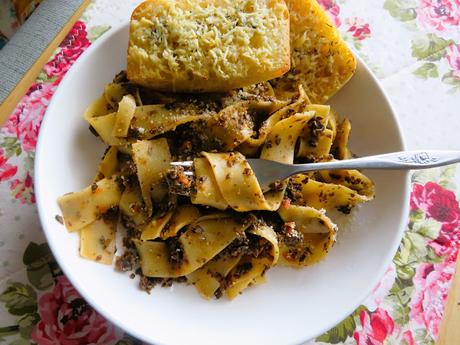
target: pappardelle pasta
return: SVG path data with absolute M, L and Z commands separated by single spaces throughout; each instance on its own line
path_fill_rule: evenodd
M 351 126 L 347 119 L 340 121 L 328 105 L 311 104 L 301 86 L 293 100 L 278 100 L 268 82 L 222 94 L 183 95 L 160 93 L 129 83 L 122 71 L 105 89 L 103 95 L 88 107 L 84 115 L 92 130 L 108 147 L 99 165 L 93 183 L 81 191 L 63 195 L 58 201 L 67 231 L 78 231 L 80 236 L 80 256 L 105 264 L 114 264 L 117 270 L 139 275 L 141 288 L 148 291 L 156 284 L 169 285 L 174 281 L 185 281 L 195 286 L 200 294 L 206 298 L 225 296 L 232 299 L 249 286 L 264 283 L 266 270 L 276 265 L 299 267 L 311 265 L 323 259 L 335 242 L 337 227 L 326 214 L 335 209 L 347 214 L 356 205 L 374 198 L 374 186 L 371 180 L 357 170 L 326 171 L 302 174 L 274 183 L 270 191 L 263 192 L 246 158 L 255 157 L 286 163 L 316 162 L 350 158 L 351 154 L 347 147 Z M 115 257 L 117 228 L 120 219 L 124 229 L 122 253 Z M 193 160 L 192 175 L 185 174 L 183 168 L 170 166 L 172 161 Z

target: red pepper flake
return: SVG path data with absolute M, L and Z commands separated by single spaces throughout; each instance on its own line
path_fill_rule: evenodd
M 178 181 L 183 185 L 186 187 L 190 187 L 191 183 L 191 182 L 185 175 L 181 174 L 178 177 Z
M 281 204 L 281 207 L 286 209 L 290 207 L 291 201 L 289 198 L 285 198 L 285 200 L 284 198 Z

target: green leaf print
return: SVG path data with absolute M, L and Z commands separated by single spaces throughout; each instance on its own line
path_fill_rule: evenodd
M 18 320 L 19 332 L 22 338 L 26 339 L 30 339 L 32 331 L 34 327 L 40 320 L 40 316 L 36 313 L 31 313 L 33 314 L 28 314 Z
M 410 301 L 414 288 L 413 284 L 411 280 L 405 280 L 398 278 L 393 286 L 390 291 L 389 295 L 385 298 L 391 302 L 389 303 L 392 307 L 392 311 L 391 313 L 395 322 L 402 326 L 408 323 L 410 318 L 409 317 L 410 309 L 409 305 Z
M 451 85 L 456 85 L 458 81 L 459 83 L 460 81 L 460 80 L 454 76 L 452 71 L 450 71 L 443 75 L 442 80 L 445 83 Z
M 15 325 L 14 326 L 0 327 L 0 342 L 4 342 L 5 341 L 4 337 L 5 337 L 16 334 L 19 330 L 19 326 Z
M 392 306 L 392 314 L 394 322 L 395 322 L 400 325 L 403 326 L 408 323 L 410 319 L 409 315 L 410 311 L 410 307 L 407 305 L 399 305 L 397 301 L 393 301 Z
M 456 165 L 452 165 L 444 167 L 422 170 L 415 172 L 412 176 L 412 182 L 414 183 L 425 184 L 430 181 L 437 183 L 447 184 L 448 182 L 452 183 L 454 182 L 454 178 L 456 171 Z M 454 190 L 456 188 L 448 188 Z
M 456 188 L 456 184 L 453 182 L 448 181 L 444 180 L 441 180 L 438 184 L 442 187 L 449 190 L 455 190 Z
M 10 283 L 10 285 L 0 296 L 0 302 L 4 303 L 10 314 L 15 315 L 21 316 L 26 314 L 33 313 L 37 311 L 37 296 L 35 290 L 31 286 L 22 284 L 23 283 L 15 282 L 14 283 Z
M 92 43 L 103 34 L 111 28 L 111 26 L 106 26 L 100 25 L 102 26 L 94 26 L 89 29 L 88 34 L 88 40 Z
M 349 316 L 339 324 L 334 327 L 327 332 L 317 338 L 316 340 L 332 344 L 336 344 L 344 342 L 348 337 L 352 335 L 356 327 L 356 325 L 353 317 Z
M 395 263 L 397 276 L 402 280 L 410 280 L 415 274 L 415 270 L 414 266 L 417 262 L 411 262 L 410 257 L 412 244 L 407 238 L 403 238 L 402 242 L 397 252 L 394 257 L 393 262 Z
M 431 336 L 430 336 L 425 328 L 419 328 L 421 329 L 416 329 L 414 332 L 414 340 L 416 344 L 430 345 L 434 345 L 436 343 L 435 342 Z
M 454 76 L 453 71 L 450 71 L 443 75 L 442 80 L 443 83 L 453 86 L 454 87 L 450 90 L 453 92 L 455 92 L 460 91 L 460 78 Z
M 23 256 L 23 262 L 27 269 L 27 276 L 30 283 L 38 290 L 45 290 L 53 285 L 54 281 L 53 276 L 59 273 L 54 271 L 59 270 L 55 264 L 54 259 L 48 246 L 46 243 L 38 244 L 31 242 L 26 249 Z
M 439 178 L 438 184 L 442 186 L 443 188 L 451 190 L 456 190 L 456 182 L 455 184 L 454 179 L 456 172 L 456 165 L 451 165 L 443 168 Z
M 451 40 L 446 40 L 431 33 L 415 38 L 412 42 L 412 56 L 419 60 L 436 61 L 440 60 L 441 58 L 445 56 L 446 52 L 445 48 L 450 44 L 455 43 Z
M 436 64 L 430 62 L 426 62 L 428 63 L 425 63 L 414 71 L 413 73 L 417 76 L 423 79 L 433 78 L 437 78 L 439 75 L 438 69 Z
M 351 42 L 356 50 L 359 51 L 362 49 L 362 42 L 360 40 L 353 37 L 351 37 L 349 41 Z
M 414 173 L 412 177 L 412 182 L 415 183 L 421 184 L 425 184 L 430 181 L 434 181 L 435 182 L 437 181 L 438 169 L 434 168 L 436 169 L 431 169 L 421 170 Z
M 443 167 L 441 174 L 440 174 L 438 183 L 440 186 L 450 190 L 454 191 L 457 189 L 457 185 L 454 181 L 455 177 L 455 173 L 457 172 L 457 167 L 454 163 L 453 165 L 449 165 L 445 167 Z
M 441 169 L 441 173 L 440 175 L 441 179 L 452 180 L 454 179 L 456 172 L 456 165 L 454 164 L 452 165 L 450 165 L 440 168 Z
M 429 263 L 437 263 L 442 261 L 442 257 L 438 256 L 431 247 L 427 245 L 427 242 L 438 237 L 441 228 L 441 224 L 435 220 L 425 218 L 423 212 L 411 212 L 411 223 L 409 224 L 409 228 L 405 233 L 399 248 L 393 260 L 396 266 L 396 272 L 399 279 L 403 280 L 410 280 L 415 274 L 415 268 L 420 262 Z
M 37 80 L 38 81 L 44 83 L 51 83 L 57 80 L 57 78 L 56 76 L 48 77 L 48 75 L 43 71 L 38 75 Z M 50 60 L 52 59 L 51 57 Z
M 384 3 L 384 7 L 390 14 L 392 16 L 398 20 L 403 21 L 409 21 L 415 19 L 417 15 L 415 9 L 417 5 L 416 1 L 412 0 L 386 0 Z
M 410 280 L 415 274 L 415 269 L 413 264 L 404 264 L 406 265 L 397 266 L 396 269 L 397 276 L 401 279 Z
M 31 345 L 31 342 L 29 340 L 22 338 L 18 338 L 20 339 L 17 339 L 11 342 L 9 345 Z
M 431 219 L 426 219 L 423 221 L 418 222 L 414 223 L 412 230 L 425 238 L 430 239 L 432 240 L 437 238 L 439 234 L 442 224 L 439 222 L 435 220 L 430 218 Z
M 428 247 L 428 252 L 426 258 L 426 263 L 442 263 L 445 258 L 441 256 L 438 256 L 432 247 Z
M 394 258 L 396 265 L 401 266 L 408 263 L 411 250 L 411 242 L 405 237 L 403 237 L 403 238 L 397 253 Z
M 356 328 L 356 319 L 359 318 L 359 315 L 362 310 L 368 310 L 365 306 L 361 305 L 349 316 L 340 323 L 330 330 L 317 338 L 316 337 L 316 341 L 319 341 L 331 344 L 338 344 L 346 341 L 348 337 L 351 337 Z
M 424 258 L 428 253 L 426 243 L 426 239 L 421 235 L 417 233 L 409 232 L 407 234 L 407 238 L 410 242 L 411 243 L 410 247 L 409 262 L 416 262 Z
M 410 212 L 409 218 L 411 223 L 414 223 L 422 220 L 425 219 L 425 214 L 423 210 L 419 209 L 411 211 Z
M 28 172 L 32 174 L 33 172 L 34 161 L 35 157 L 35 153 L 33 152 L 28 152 L 25 156 L 23 160 L 24 164 L 24 169 Z
M 19 156 L 22 152 L 22 151 L 20 143 L 16 137 L 4 137 L 0 143 L 0 147 L 4 148 L 7 156 L 9 158 L 13 156 Z
M 412 243 L 412 249 L 411 254 L 409 257 L 409 263 L 418 263 L 425 262 L 427 263 L 431 262 L 433 258 L 431 250 L 431 247 L 427 246 L 427 240 L 421 235 L 417 233 L 409 233 L 408 236 L 409 239 Z M 438 262 L 437 257 L 435 261 Z

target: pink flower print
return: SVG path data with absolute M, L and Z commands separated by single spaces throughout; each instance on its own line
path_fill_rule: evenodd
M 84 345 L 88 344 L 101 345 L 109 344 L 115 340 L 116 336 L 114 327 L 88 305 L 70 283 L 65 276 L 60 276 L 52 292 L 48 292 L 42 295 L 38 302 L 38 308 L 41 319 L 32 332 L 32 340 L 39 345 Z
M 16 136 L 19 140 L 23 149 L 28 152 L 33 151 L 36 145 L 40 126 L 44 113 L 57 86 L 55 83 L 45 84 L 39 83 L 33 85 L 27 94 L 22 99 L 11 116 L 9 118 L 6 124 L 6 131 Z
M 459 79 L 460 79 L 460 44 L 453 44 L 449 46 L 448 45 L 446 57 L 449 65 L 452 69 L 453 76 Z
M 362 330 L 354 332 L 353 336 L 356 341 L 357 345 L 383 345 L 386 338 L 391 335 L 394 329 L 394 322 L 390 315 L 389 315 L 387 311 L 381 308 L 377 308 L 374 312 L 369 314 L 366 310 L 361 311 L 359 316 L 362 328 Z
M 415 275 L 413 279 L 415 290 L 410 305 L 411 309 L 410 314 L 411 319 L 421 326 L 425 327 L 430 335 L 435 339 L 438 337 L 440 323 L 443 315 L 444 306 L 447 298 L 451 280 L 453 276 L 455 264 L 455 260 L 447 260 L 443 263 L 439 264 L 422 264 L 417 267 Z
M 416 10 L 418 20 L 423 26 L 441 32 L 445 31 L 445 30 L 459 25 L 460 21 L 460 0 L 421 0 L 419 6 Z
M 413 185 L 413 191 L 411 197 L 411 208 L 419 208 L 425 211 L 428 217 L 434 218 L 437 221 L 450 223 L 460 221 L 460 213 L 459 204 L 454 193 L 452 191 L 448 190 L 433 182 L 429 182 L 424 185 L 416 184 Z
M 363 40 L 367 38 L 371 35 L 371 31 L 368 23 L 365 23 L 363 19 L 356 17 L 351 17 L 353 18 L 348 18 L 344 21 L 349 27 L 347 31 L 351 33 L 353 38 L 357 39 L 358 40 Z
M 60 46 L 60 51 L 56 54 L 52 60 L 45 65 L 44 69 L 49 77 L 58 77 L 53 83 L 35 83 L 23 98 L 6 124 L 7 131 L 15 135 L 20 140 L 22 148 L 28 152 L 33 151 L 35 148 L 40 125 L 44 114 L 51 98 L 55 90 L 61 79 L 70 67 L 90 44 L 87 38 L 86 27 L 84 23 L 79 21 L 74 26 Z
M 448 256 L 455 261 L 459 250 L 460 240 L 460 223 L 444 223 L 441 228 L 441 229 L 437 238 L 429 242 L 429 245 L 434 249 L 435 253 L 439 256 Z
M 84 51 L 91 45 L 87 37 L 86 26 L 82 21 L 77 21 L 74 25 L 72 29 L 61 44 L 60 47 L 60 51 L 55 55 L 53 59 L 44 66 L 44 70 L 48 77 L 52 78 L 53 77 L 62 78 L 71 66 Z
M 401 345 L 416 345 L 411 330 L 407 330 L 402 334 L 403 342 Z
M 11 191 L 14 197 L 18 200 L 23 204 L 31 204 L 35 203 L 35 195 L 33 189 L 33 183 L 32 178 L 28 172 L 24 180 L 16 179 L 10 182 L 10 187 Z
M 14 176 L 17 172 L 18 168 L 17 166 L 10 165 L 3 149 L 1 147 L 0 150 L 0 182 L 5 181 L 9 179 Z
M 369 310 L 374 311 L 380 306 L 384 299 L 388 294 L 390 290 L 394 284 L 396 277 L 396 271 L 393 261 L 386 271 L 384 275 L 377 285 L 376 285 L 371 294 L 364 303 Z
M 319 5 L 326 11 L 336 27 L 340 27 L 341 23 L 339 16 L 340 12 L 340 8 L 337 4 L 335 0 L 318 0 Z
M 415 182 L 412 186 L 412 191 L 410 197 L 410 210 L 413 211 L 420 209 L 419 203 L 420 204 L 419 200 L 423 199 L 422 195 L 424 191 L 424 189 L 423 185 L 416 183 Z

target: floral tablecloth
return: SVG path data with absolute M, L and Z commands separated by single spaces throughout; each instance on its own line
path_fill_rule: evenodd
M 39 224 L 35 203 L 32 178 L 35 147 L 41 121 L 49 101 L 66 72 L 79 56 L 99 37 L 116 24 L 126 20 L 139 0 L 95 0 L 75 25 L 0 131 L 0 342 L 16 345 L 36 343 L 44 345 L 115 344 L 136 344 L 141 343 L 106 321 L 86 303 L 63 275 L 50 252 Z M 350 45 L 368 64 L 382 82 L 400 118 L 410 148 L 429 148 L 458 149 L 460 94 L 460 0 L 319 0 Z M 448 291 L 452 280 L 459 247 L 460 225 L 460 211 L 457 191 L 460 185 L 460 173 L 455 165 L 416 173 L 412 177 L 411 211 L 406 230 L 398 251 L 380 283 L 358 309 L 337 326 L 307 344 L 433 344 L 438 337 Z

